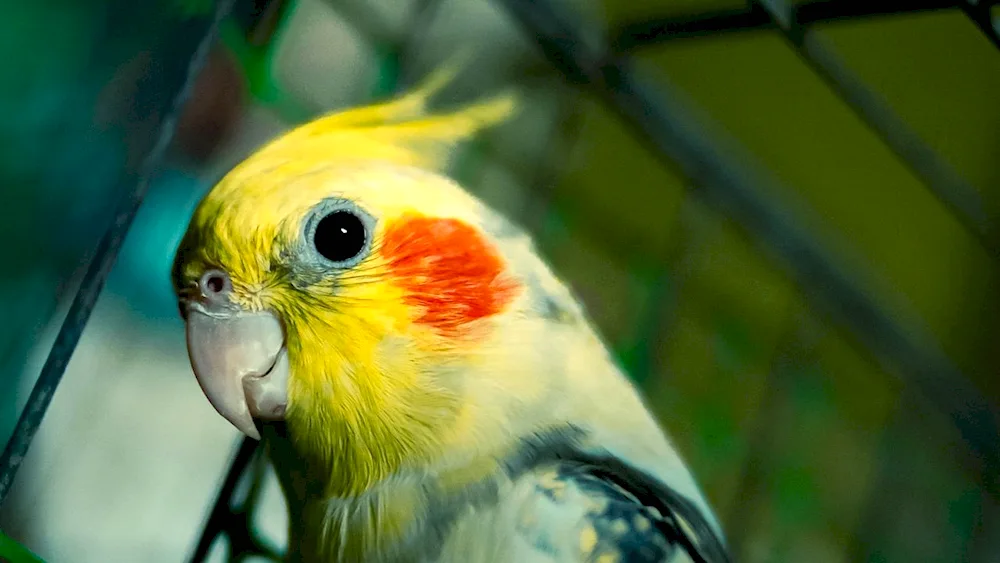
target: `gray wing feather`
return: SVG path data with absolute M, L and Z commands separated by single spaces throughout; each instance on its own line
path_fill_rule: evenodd
M 537 498 L 530 522 L 524 522 L 518 531 L 540 552 L 548 553 L 553 561 L 564 561 L 573 552 L 572 560 L 600 563 L 672 563 L 684 561 L 695 563 L 727 563 L 731 560 L 723 543 L 696 505 L 660 481 L 612 457 L 596 456 L 578 450 L 560 452 L 555 459 L 541 456 L 522 471 L 516 480 L 529 479 L 534 483 Z M 580 523 L 571 530 L 554 524 L 555 519 L 568 517 Z

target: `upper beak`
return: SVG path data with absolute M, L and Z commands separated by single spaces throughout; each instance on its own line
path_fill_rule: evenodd
M 289 365 L 281 322 L 269 312 L 250 313 L 237 311 L 212 312 L 194 304 L 188 308 L 186 323 L 187 346 L 194 373 L 207 399 L 220 414 L 250 438 L 261 439 L 253 418 L 276 420 L 283 419 L 287 404 L 287 386 L 289 374 Z

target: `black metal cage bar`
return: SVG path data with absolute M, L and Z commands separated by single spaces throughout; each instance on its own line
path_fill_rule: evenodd
M 619 51 L 630 50 L 639 47 L 680 39 L 763 29 L 777 29 L 778 25 L 767 12 L 751 0 L 745 8 L 718 11 L 693 15 L 652 18 L 623 25 L 613 35 L 612 46 Z M 996 32 L 989 18 L 989 8 L 998 3 L 994 0 L 979 3 L 963 0 L 926 0 L 906 2 L 883 0 L 854 1 L 848 0 L 813 0 L 796 3 L 789 8 L 798 26 L 808 26 L 821 23 L 910 13 L 957 9 L 965 10 L 997 45 Z
M 752 6 L 766 12 L 770 19 L 816 74 L 825 80 L 851 108 L 909 167 L 922 181 L 925 186 L 938 198 L 995 258 L 1000 258 L 1000 250 L 995 239 L 994 228 L 978 192 L 955 172 L 944 160 L 915 134 L 909 128 L 872 89 L 865 86 L 816 32 L 800 20 L 801 14 L 792 4 L 778 0 L 752 0 Z
M 124 241 L 125 237 L 146 192 L 150 177 L 157 169 L 171 141 L 182 109 L 190 94 L 195 78 L 207 59 L 208 51 L 217 33 L 219 25 L 230 9 L 234 0 L 221 0 L 217 4 L 214 16 L 208 23 L 176 86 L 176 90 L 165 118 L 161 122 L 155 143 L 144 159 L 137 175 L 128 175 L 122 179 L 123 195 L 113 219 L 100 241 L 59 332 L 9 441 L 0 457 L 0 505 L 6 498 L 18 469 L 21 465 L 49 406 Z

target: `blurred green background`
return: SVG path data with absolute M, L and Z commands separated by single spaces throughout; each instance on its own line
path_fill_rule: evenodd
M 736 560 L 750 562 L 931 562 L 1000 560 L 1000 514 L 991 482 L 998 468 L 979 463 L 949 417 L 854 334 L 829 318 L 747 233 L 711 206 L 584 88 L 568 84 L 499 3 L 486 0 L 240 0 L 194 89 L 168 157 L 158 169 L 101 301 L 0 518 L 0 528 L 50 561 L 178 561 L 192 549 L 237 435 L 206 403 L 191 376 L 168 279 L 171 256 L 197 200 L 220 175 L 261 143 L 319 112 L 380 99 L 420 78 L 459 47 L 476 46 L 476 63 L 439 97 L 442 107 L 516 84 L 526 99 L 520 116 L 463 149 L 453 173 L 470 190 L 533 232 L 544 255 L 573 286 L 695 471 L 724 525 Z M 669 81 L 717 131 L 735 140 L 785 187 L 764 192 L 837 259 L 898 325 L 929 334 L 990 405 L 1000 403 L 1000 283 L 997 260 L 775 28 L 677 38 L 633 50 L 645 74 Z M 5 7 L 0 42 L 8 56 L 0 66 L 0 182 L 9 201 L 0 211 L 0 231 L 8 247 L 0 278 L 0 437 L 8 437 L 68 301 L 122 190 L 153 142 L 169 102 L 172 75 L 185 65 L 212 2 L 169 0 L 154 2 L 47 0 Z M 986 217 L 1000 213 L 1000 53 L 960 9 L 833 21 L 813 27 L 852 72 L 977 193 Z M 656 17 L 685 19 L 746 6 L 734 0 L 563 0 L 556 3 L 594 33 L 612 33 L 630 23 Z M 279 545 L 285 536 L 281 503 L 271 477 L 253 523 Z

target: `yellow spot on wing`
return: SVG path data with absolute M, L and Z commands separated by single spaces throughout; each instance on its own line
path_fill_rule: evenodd
M 623 535 L 627 532 L 629 527 L 627 522 L 623 519 L 618 519 L 611 524 L 610 528 L 613 533 L 617 535 Z
M 604 512 L 607 508 L 608 504 L 608 499 L 601 497 L 597 498 L 589 497 L 585 497 L 586 499 L 588 512 L 596 514 L 600 514 Z
M 651 526 L 649 519 L 641 515 L 636 515 L 634 518 L 634 525 L 637 531 L 644 532 L 648 530 Z
M 596 531 L 593 526 L 588 526 L 583 529 L 580 535 L 580 548 L 582 553 L 587 554 L 591 553 L 594 549 L 596 547 L 598 538 Z
M 542 474 L 539 478 L 539 484 L 551 494 L 555 500 L 561 500 L 565 495 L 566 484 L 560 480 L 556 472 L 554 471 L 549 471 Z
M 596 563 L 619 563 L 619 557 L 615 554 L 610 553 L 606 553 L 601 555 L 597 558 Z
M 540 475 L 539 480 L 540 483 L 547 488 L 555 488 L 560 486 L 561 484 L 558 480 L 557 472 L 553 471 L 548 471 Z

